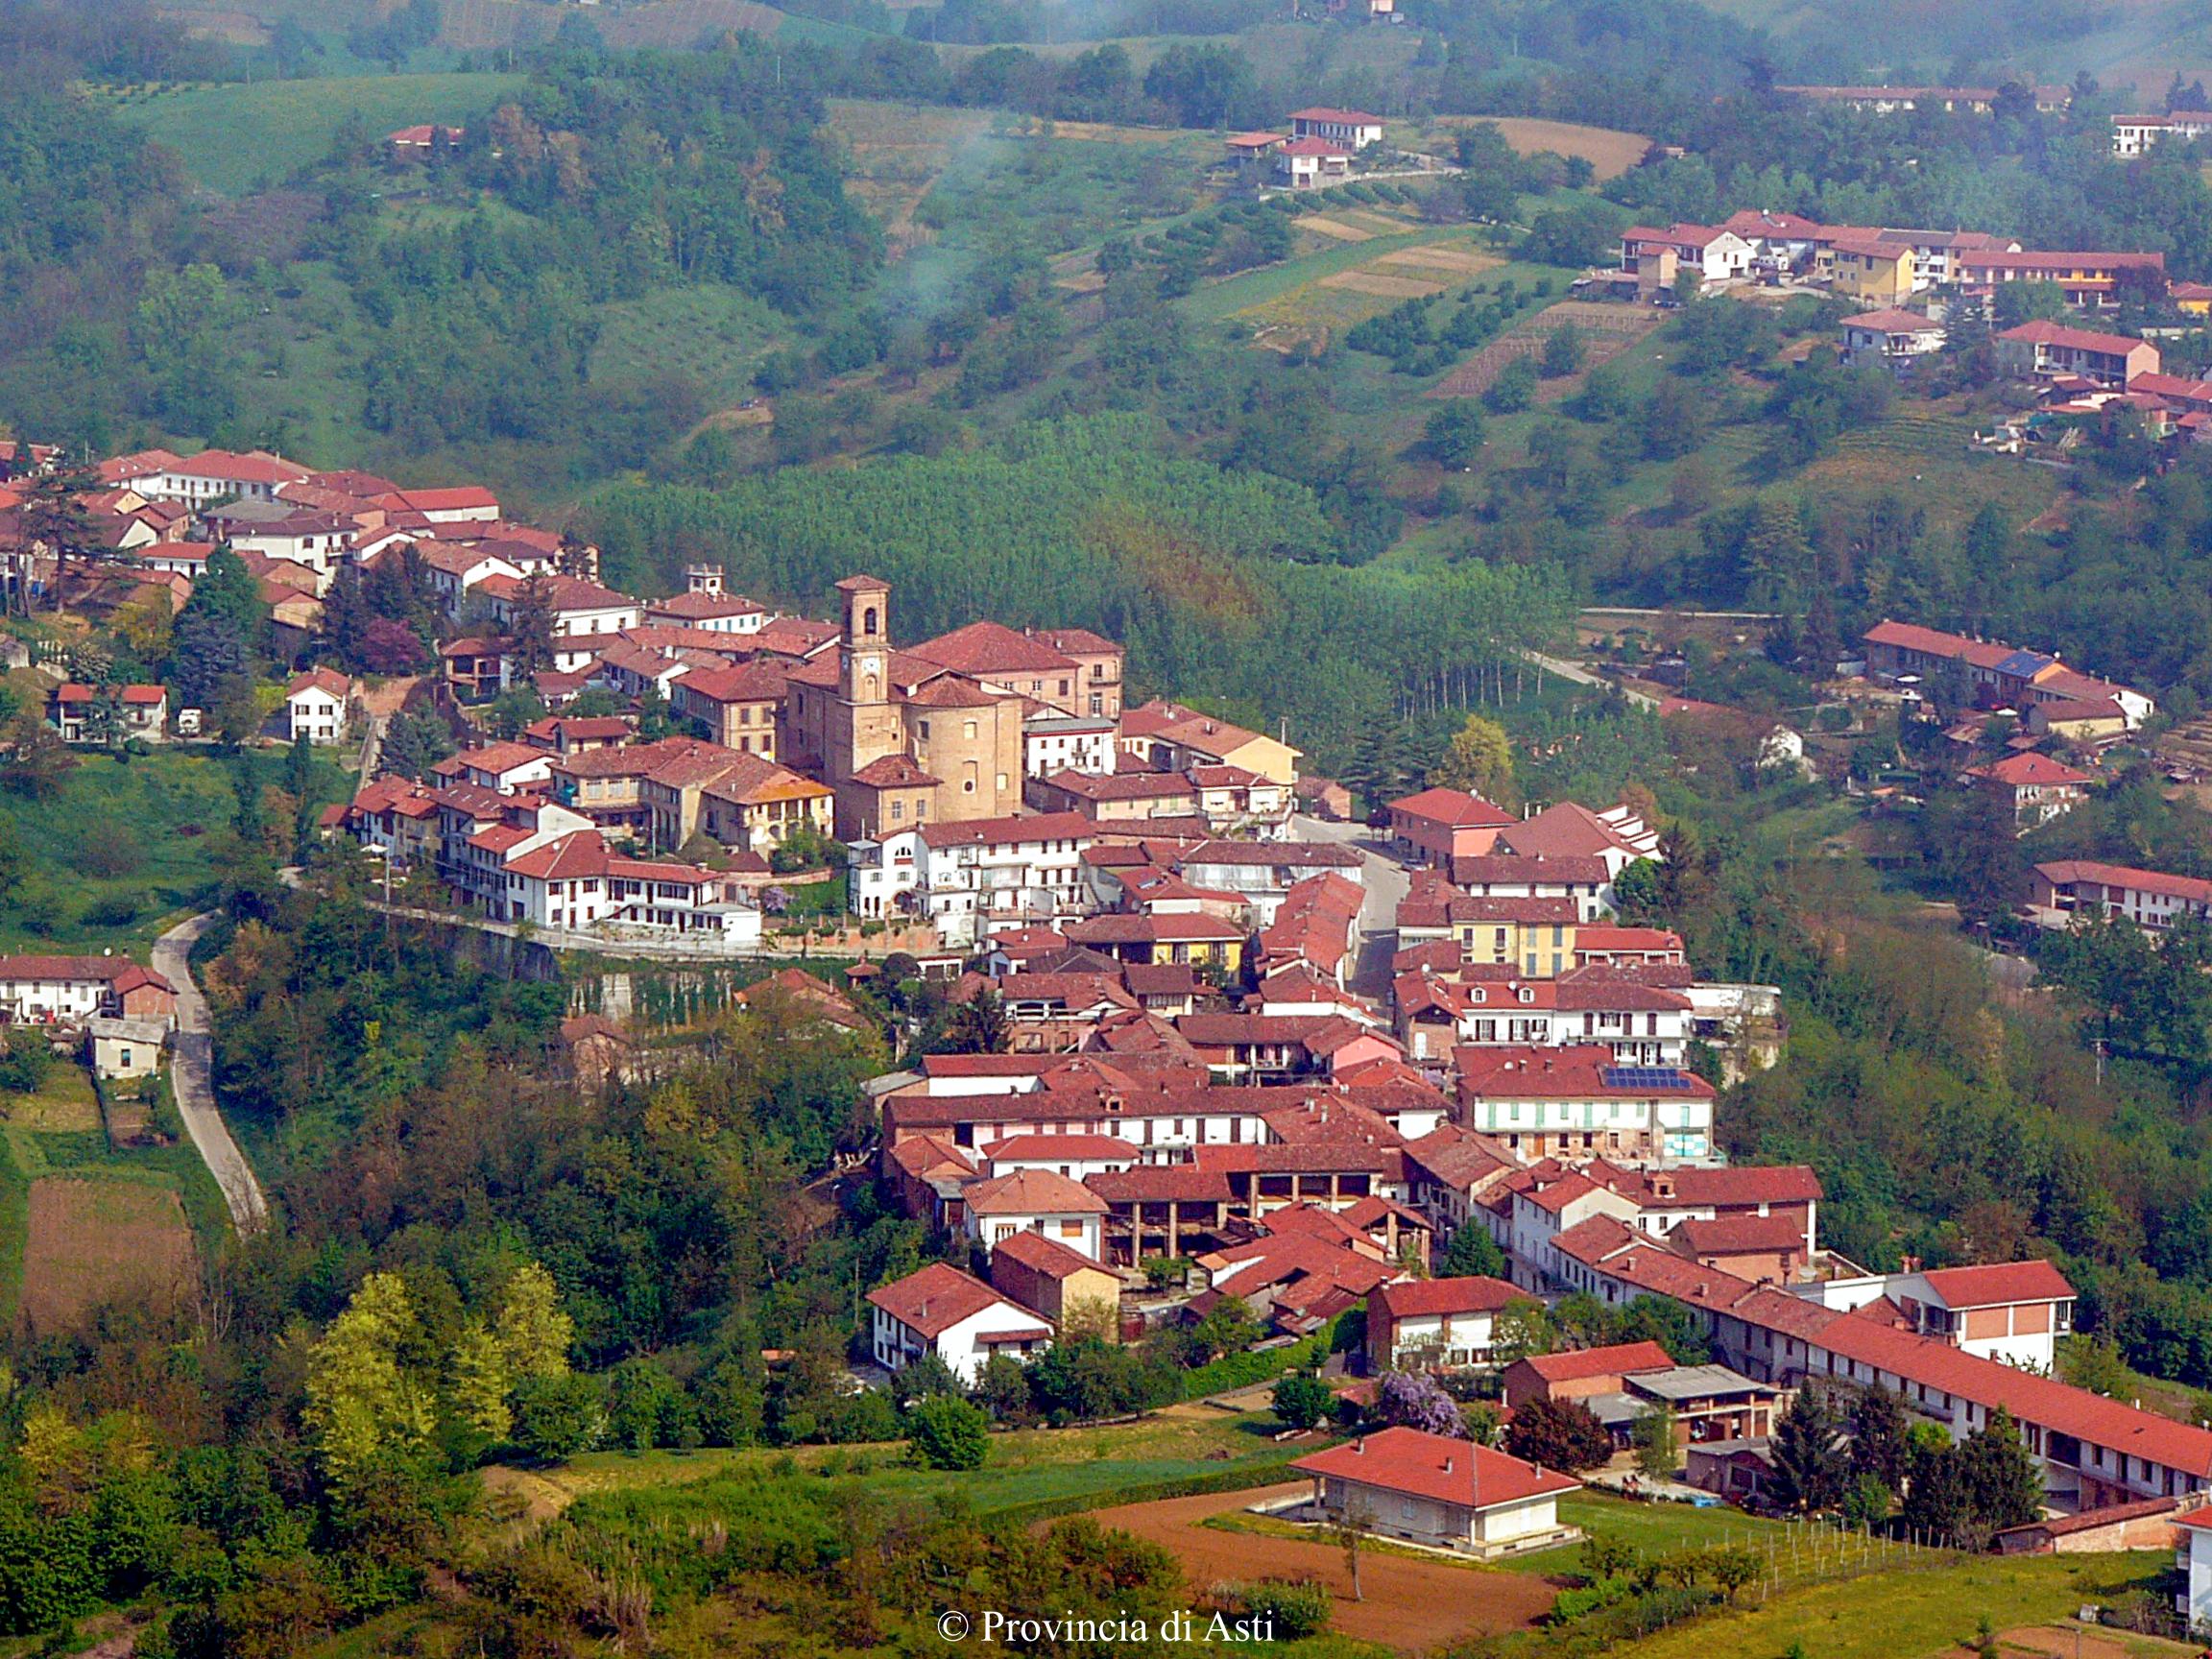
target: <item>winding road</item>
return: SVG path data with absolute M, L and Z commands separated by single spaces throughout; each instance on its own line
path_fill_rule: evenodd
M 252 1168 L 225 1124 L 216 1104 L 211 1082 L 211 1032 L 207 1005 L 191 974 L 189 956 L 193 945 L 214 919 L 214 911 L 197 914 L 159 936 L 153 945 L 153 967 L 176 988 L 178 1025 L 175 1061 L 172 1072 L 174 1091 L 186 1130 L 222 1192 L 236 1229 L 242 1234 L 257 1231 L 268 1222 L 267 1202 Z

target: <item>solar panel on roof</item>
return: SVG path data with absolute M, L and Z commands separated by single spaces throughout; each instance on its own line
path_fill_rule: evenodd
M 1600 1076 L 1604 1087 L 1628 1090 L 1680 1090 L 1690 1087 L 1687 1075 L 1675 1068 L 1621 1067 L 1601 1068 Z

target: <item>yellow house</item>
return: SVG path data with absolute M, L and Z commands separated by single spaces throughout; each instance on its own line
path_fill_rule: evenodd
M 1837 237 L 1827 248 L 1827 263 L 1832 287 L 1838 294 L 1892 305 L 1913 293 L 1913 251 L 1910 245 L 1886 243 L 1870 235 Z
M 2176 282 L 2170 289 L 2170 297 L 2178 310 L 2187 315 L 2202 317 L 2212 314 L 2212 284 L 2194 282 Z
M 1575 898 L 1464 894 L 1424 888 L 1418 884 L 1397 910 L 1401 947 L 1449 939 L 1458 944 L 1464 961 L 1473 965 L 1508 967 L 1526 978 L 1551 978 L 1577 965 L 1578 906 Z

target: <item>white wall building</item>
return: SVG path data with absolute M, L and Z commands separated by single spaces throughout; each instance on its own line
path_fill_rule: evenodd
M 1011 1301 L 975 1278 L 939 1262 L 872 1292 L 872 1353 L 877 1364 L 893 1373 L 934 1352 L 966 1385 L 974 1383 L 987 1358 L 998 1353 L 1022 1358 L 1050 1347 L 1054 1332 L 1045 1316 Z

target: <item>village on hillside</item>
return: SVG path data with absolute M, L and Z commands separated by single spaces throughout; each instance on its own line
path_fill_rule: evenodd
M 53 737 L 79 746 L 258 741 L 361 750 L 370 771 L 319 829 L 379 865 L 386 903 L 570 946 L 756 956 L 795 908 L 836 931 L 844 982 L 787 967 L 755 990 L 836 1029 L 893 1034 L 896 1066 L 869 1084 L 882 1187 L 941 1243 L 943 1259 L 870 1292 L 863 1383 L 933 1360 L 968 1385 L 1077 1333 L 1118 1341 L 1182 1328 L 1260 1355 L 1363 1321 L 1363 1336 L 1324 1370 L 1335 1411 L 1378 1425 L 1408 1387 L 1479 1404 L 1501 1451 L 1398 1426 L 1298 1461 L 1312 1494 L 1269 1512 L 1491 1559 L 1571 1540 L 1556 1500 L 1583 1483 L 1761 1506 L 1775 1477 L 1778 1429 L 1810 1382 L 1880 1383 L 1960 1439 L 2008 1418 L 2074 1539 L 2173 1524 L 2212 1482 L 2212 1432 L 2055 1380 L 2076 1292 L 2048 1261 L 1871 1272 L 1822 1242 L 1822 1183 L 1807 1166 L 1730 1163 L 1714 1120 L 1721 1087 L 1772 1063 L 1786 1038 L 1780 989 L 1710 976 L 1653 905 L 1669 848 L 1632 800 L 1510 808 L 1442 783 L 1373 804 L 1301 769 L 1297 745 L 1162 697 L 1128 702 L 1122 644 L 1086 630 L 973 622 L 927 640 L 902 637 L 896 589 L 860 572 L 837 582 L 819 617 L 786 613 L 693 564 L 680 592 L 645 598 L 603 586 L 593 546 L 508 519 L 493 493 L 309 469 L 270 453 L 129 454 L 77 478 L 51 450 L 12 454 L 0 570 L 18 609 L 98 616 L 131 605 L 180 612 L 197 584 L 249 580 L 292 676 L 254 730 L 157 685 L 98 682 L 46 661 Z M 1836 664 L 1836 685 L 1958 733 L 1958 769 L 2032 830 L 2089 796 L 2102 754 L 2137 740 L 2152 700 L 2034 650 L 1885 620 Z M 105 1076 L 151 1070 L 177 1020 L 173 985 L 116 957 L 0 959 L 0 998 L 12 1018 L 84 1029 Z M 2100 903 L 2153 928 L 2212 906 L 2212 889 L 2138 870 L 2050 863 L 2028 916 L 2049 926 Z M 371 585 L 419 607 L 433 638 L 386 627 L 403 705 L 330 665 L 332 617 Z M 578 1012 L 562 1032 L 578 1078 L 641 1076 L 658 1063 L 614 1020 Z M 946 1011 L 960 1039 L 926 1051 L 902 1044 L 918 997 Z M 413 777 L 393 764 L 401 724 L 451 737 Z M 1657 687 L 1662 719 L 1724 714 Z M 490 724 L 521 692 L 534 713 L 507 733 Z M 1761 763 L 1812 764 L 1769 732 Z M 1571 1315 L 1581 1340 L 1530 1336 Z

